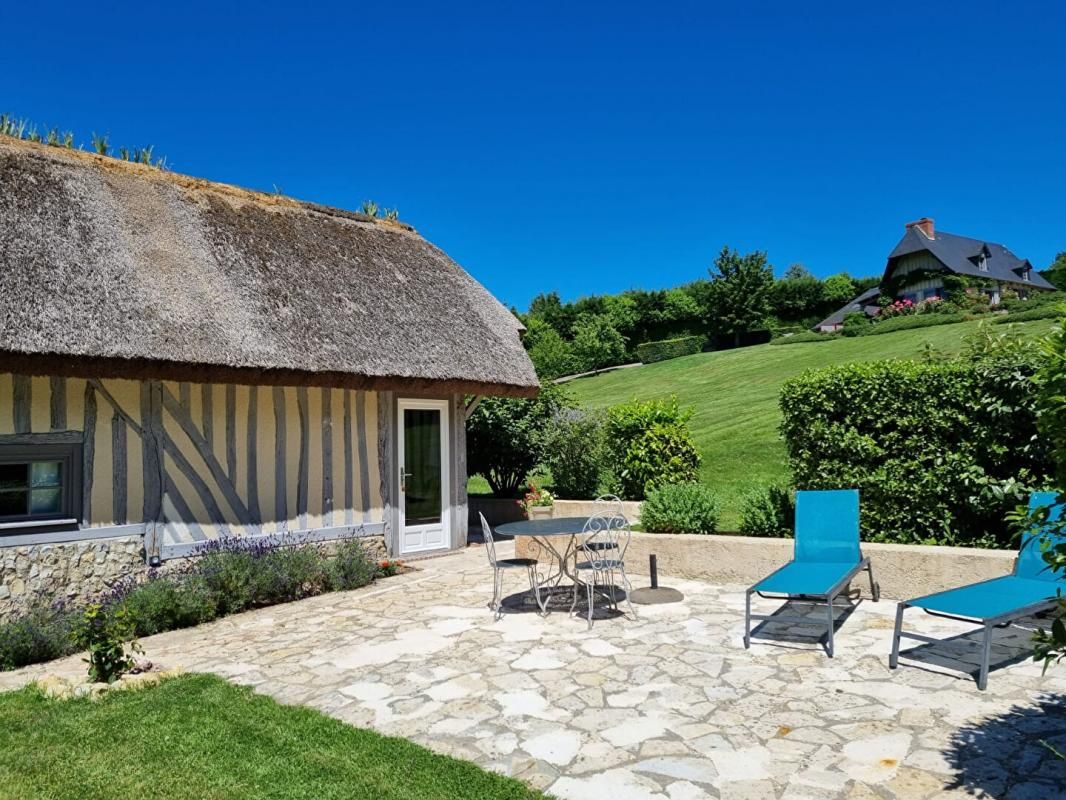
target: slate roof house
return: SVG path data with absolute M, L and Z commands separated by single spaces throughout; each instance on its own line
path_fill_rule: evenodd
M 839 330 L 847 314 L 862 311 L 871 316 L 876 315 L 878 298 L 888 291 L 896 299 L 909 299 L 914 302 L 941 296 L 944 290 L 944 275 L 951 274 L 977 279 L 975 290 L 985 293 L 993 306 L 999 304 L 1003 290 L 1009 289 L 1026 298 L 1034 291 L 1049 291 L 1055 288 L 1026 260 L 1020 259 L 1004 245 L 935 230 L 934 219 L 925 217 L 905 225 L 905 233 L 889 255 L 880 287 L 866 292 L 815 326 L 820 331 Z
M 186 555 L 218 536 L 329 538 L 352 535 L 371 537 L 386 552 L 398 555 L 459 547 L 467 542 L 465 419 L 470 395 L 535 395 L 539 383 L 520 340 L 519 321 L 456 263 L 406 225 L 210 182 L 100 156 L 0 137 L 0 555 L 0 613 L 34 591 L 89 592 L 134 565 Z M 46 572 L 54 587 L 39 584 Z

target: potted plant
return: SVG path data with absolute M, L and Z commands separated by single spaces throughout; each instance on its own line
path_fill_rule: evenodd
M 537 487 L 535 483 L 531 481 L 528 485 L 528 490 L 524 496 L 518 503 L 525 513 L 528 519 L 537 519 L 550 518 L 552 514 L 552 509 L 554 502 L 554 497 L 548 490 Z

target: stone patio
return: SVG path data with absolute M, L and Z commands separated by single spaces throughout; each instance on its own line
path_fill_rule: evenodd
M 1005 668 L 993 669 L 987 692 L 978 692 L 971 678 L 946 671 L 944 666 L 976 665 L 976 639 L 960 635 L 944 646 L 912 648 L 896 673 L 887 669 L 894 603 L 864 601 L 841 615 L 836 659 L 827 659 L 814 637 L 781 625 L 766 627 L 749 652 L 742 648 L 743 587 L 661 579 L 686 593 L 683 604 L 639 607 L 639 619 L 599 619 L 592 631 L 565 614 L 511 613 L 496 623 L 484 605 L 491 594 L 491 574 L 481 548 L 416 563 L 418 570 L 355 592 L 335 594 L 231 617 L 199 628 L 144 639 L 146 656 L 164 665 L 217 673 L 287 703 L 303 703 L 357 726 L 368 726 L 513 776 L 569 800 L 649 800 L 987 797 L 1044 800 L 1066 796 L 1066 762 L 1057 761 L 1041 739 L 1066 752 L 1066 666 L 1041 678 L 1040 668 L 1025 661 L 1027 633 L 1001 631 L 993 655 Z M 13 688 L 44 674 L 81 675 L 80 659 L 71 659 L 0 675 L 0 687 Z M 930 634 L 953 636 L 973 628 L 909 611 L 912 627 Z M 777 604 L 759 600 L 758 609 L 771 611 Z

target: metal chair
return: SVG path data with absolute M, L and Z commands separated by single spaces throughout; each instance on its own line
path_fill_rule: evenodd
M 610 511 L 601 513 L 607 515 L 612 515 L 622 519 L 626 519 L 624 513 L 621 499 L 617 495 L 607 494 L 596 498 L 594 502 L 599 503 L 612 503 L 615 507 Z M 608 550 L 615 549 L 616 542 L 607 540 L 599 540 L 595 541 L 589 540 L 587 543 L 588 549 L 599 550 Z
M 618 610 L 617 586 L 615 582 L 616 574 L 622 578 L 626 601 L 632 616 L 636 618 L 636 612 L 629 598 L 632 591 L 632 585 L 625 571 L 624 556 L 631 539 L 631 530 L 627 519 L 619 514 L 603 514 L 590 517 L 584 525 L 580 550 L 587 560 L 576 563 L 577 574 L 589 576 L 584 582 L 588 604 L 588 626 L 590 630 L 593 625 L 594 601 L 597 586 L 601 584 L 601 578 L 614 609 Z M 576 607 L 579 587 L 575 585 L 573 602 L 570 611 L 571 615 Z
M 502 617 L 502 606 L 503 574 L 505 570 L 526 569 L 530 585 L 539 608 L 543 614 L 545 607 L 541 600 L 539 587 L 536 575 L 537 559 L 527 558 L 497 558 L 492 530 L 483 514 L 479 512 L 480 519 L 485 541 L 488 560 L 494 571 L 494 594 L 490 606 L 497 621 Z

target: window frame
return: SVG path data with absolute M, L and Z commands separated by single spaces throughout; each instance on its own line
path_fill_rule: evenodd
M 30 514 L 14 517 L 0 517 L 0 537 L 21 532 L 27 528 L 40 529 L 58 529 L 76 527 L 81 517 L 82 491 L 82 443 L 0 443 L 0 464 L 27 464 L 57 461 L 61 463 L 60 484 L 60 511 L 48 514 Z

